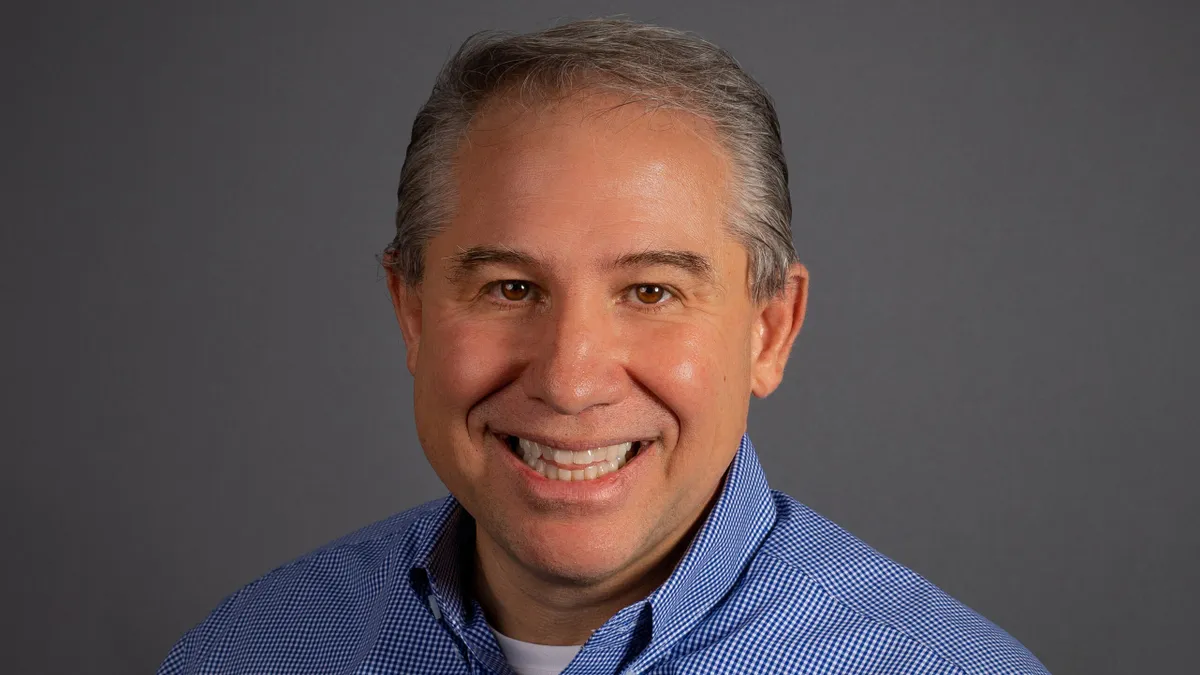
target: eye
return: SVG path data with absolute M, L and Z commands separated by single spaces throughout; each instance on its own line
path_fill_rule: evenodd
M 520 280 L 507 280 L 499 282 L 499 290 L 502 296 L 508 301 L 517 302 L 524 300 L 529 296 L 532 290 L 532 283 Z
M 654 284 L 643 284 L 638 285 L 633 288 L 634 293 L 638 301 L 644 304 L 651 305 L 660 304 L 671 297 L 671 293 L 664 287 Z

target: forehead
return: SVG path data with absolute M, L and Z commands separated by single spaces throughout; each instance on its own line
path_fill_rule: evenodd
M 624 96 L 592 92 L 538 105 L 525 105 L 510 99 L 499 99 L 487 105 L 472 123 L 456 156 L 455 167 L 458 207 L 447 233 L 455 239 L 539 248 L 547 255 L 570 246 L 574 252 L 592 251 L 598 254 L 664 244 L 712 248 L 724 241 L 729 177 L 728 160 L 709 122 L 688 112 L 627 102 Z

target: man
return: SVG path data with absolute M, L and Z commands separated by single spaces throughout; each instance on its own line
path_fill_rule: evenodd
M 808 276 L 792 247 L 787 177 L 776 116 L 767 94 L 723 50 L 685 33 L 623 21 L 594 19 L 524 36 L 484 35 L 470 39 L 445 68 L 415 123 L 400 182 L 397 233 L 383 260 L 415 385 L 416 423 L 424 453 L 453 496 L 393 516 L 276 570 L 235 593 L 173 648 L 159 673 L 1040 673 L 1046 670 L 1005 632 L 784 494 L 770 491 L 745 430 L 750 396 L 768 396 L 778 385 L 805 312 Z

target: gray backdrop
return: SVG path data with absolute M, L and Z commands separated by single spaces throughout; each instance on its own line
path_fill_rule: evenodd
M 813 276 L 809 316 L 781 390 L 752 410 L 751 429 L 771 481 L 999 623 L 1059 673 L 1181 672 L 1194 657 L 1197 533 L 1198 240 L 1200 135 L 1200 16 L 1196 3 L 894 2 L 438 2 L 54 3 L 6 6 L 3 24 L 3 283 L 2 628 L 4 672 L 150 672 L 175 640 L 230 592 L 259 575 L 343 533 L 444 492 L 416 446 L 402 345 L 374 257 L 390 238 L 394 191 L 412 119 L 442 61 L 467 34 L 483 28 L 532 29 L 565 18 L 617 13 L 697 31 L 731 50 L 777 98 L 791 168 L 797 247 Z

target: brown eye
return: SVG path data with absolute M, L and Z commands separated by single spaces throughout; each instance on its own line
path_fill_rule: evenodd
M 640 285 L 635 288 L 636 295 L 639 301 L 645 304 L 657 304 L 661 302 L 668 292 L 661 286 L 650 284 Z
M 528 282 L 516 280 L 504 281 L 500 283 L 500 290 L 504 298 L 510 301 L 517 302 L 523 300 L 529 295 L 531 288 Z

